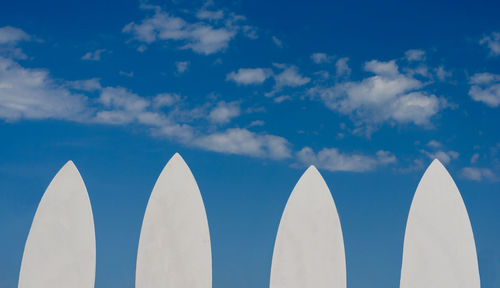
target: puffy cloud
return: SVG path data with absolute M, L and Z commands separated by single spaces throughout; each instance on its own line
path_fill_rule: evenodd
M 236 72 L 231 72 L 227 74 L 226 79 L 234 82 L 240 85 L 262 84 L 265 80 L 271 76 L 271 72 L 269 69 L 259 68 L 241 68 Z
M 289 158 L 291 154 L 290 144 L 286 139 L 281 137 L 267 134 L 258 134 L 242 128 L 231 128 L 222 132 L 218 132 L 200 137 L 196 140 L 194 145 L 203 149 L 216 152 L 228 154 L 235 154 L 244 155 L 262 158 L 281 159 Z
M 288 66 L 280 64 L 273 64 L 277 67 L 283 69 L 281 73 L 273 75 L 276 83 L 276 88 L 287 87 L 296 87 L 304 85 L 310 82 L 311 79 L 309 77 L 305 77 L 300 74 L 296 66 Z
M 97 50 L 89 52 L 88 52 L 81 57 L 82 60 L 97 61 L 101 60 L 101 56 L 105 51 L 106 53 L 106 49 L 97 49 Z
M 210 112 L 208 116 L 209 121 L 213 123 L 220 124 L 225 124 L 230 122 L 233 118 L 238 117 L 241 113 L 240 104 L 237 102 L 229 102 L 220 101 Z
M 328 63 L 330 63 L 332 59 L 333 58 L 325 53 L 313 53 L 311 56 L 312 61 L 317 64 Z
M 336 148 L 324 148 L 316 154 L 311 147 L 305 147 L 297 153 L 298 163 L 303 166 L 314 165 L 321 169 L 324 169 L 330 171 L 339 171 L 362 172 L 369 171 L 375 169 L 376 167 L 385 165 L 396 162 L 397 158 L 390 152 L 381 150 L 377 152 L 375 156 L 368 156 L 368 155 L 352 153 L 353 154 L 342 153 Z
M 31 37 L 21 29 L 9 26 L 3 26 L 5 27 L 0 27 L 0 45 L 14 45 L 18 43 L 18 42 L 30 40 Z
M 487 180 L 492 181 L 498 181 L 498 177 L 489 169 L 488 168 L 470 167 L 464 167 L 460 172 L 462 176 L 463 177 L 470 180 L 477 181 Z
M 63 119 L 77 121 L 82 121 L 88 117 L 87 101 L 87 97 L 72 92 L 52 79 L 47 71 L 42 69 L 29 69 L 21 66 L 12 60 L 0 57 L 0 117 L 8 121 L 14 121 L 22 118 L 31 119 Z
M 309 90 L 309 94 L 322 100 L 328 108 L 350 116 L 357 121 L 357 125 L 364 124 L 372 125 L 385 122 L 408 123 L 413 123 L 417 125 L 429 125 L 431 117 L 437 114 L 444 106 L 444 101 L 433 95 L 422 90 L 425 84 L 410 75 L 400 73 L 398 66 L 394 60 L 386 62 L 374 60 L 365 63 L 364 67 L 366 71 L 376 74 L 360 81 L 350 81 L 340 82 L 330 87 L 315 87 Z
M 482 38 L 479 43 L 488 47 L 490 51 L 491 55 L 495 56 L 500 55 L 500 32 L 494 32 L 489 35 Z
M 232 13 L 226 17 L 222 11 L 212 11 L 206 10 L 206 7 L 198 11 L 197 16 L 199 20 L 208 20 L 209 22 L 200 21 L 191 23 L 179 17 L 170 14 L 164 11 L 159 6 L 141 5 L 141 8 L 148 10 L 154 10 L 154 15 L 150 17 L 143 19 L 140 23 L 132 22 L 126 25 L 122 31 L 125 33 L 130 33 L 135 40 L 149 44 L 153 42 L 161 40 L 179 43 L 178 49 L 190 49 L 197 53 L 207 55 L 222 51 L 227 48 L 229 43 L 239 31 L 247 31 L 246 35 L 254 35 L 248 31 L 252 28 L 248 25 L 240 25 L 239 22 L 243 21 L 244 17 L 236 15 Z M 142 46 L 140 50 L 144 51 L 146 46 Z M 221 20 L 214 23 L 214 20 Z
M 469 82 L 471 85 L 469 92 L 469 94 L 473 100 L 477 101 L 482 102 L 491 107 L 496 107 L 500 105 L 500 75 L 488 73 L 477 73 L 470 78 Z

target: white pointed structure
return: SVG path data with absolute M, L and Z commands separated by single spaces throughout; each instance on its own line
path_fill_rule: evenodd
M 45 192 L 38 206 L 26 243 L 22 260 L 18 288 L 94 288 L 96 254 L 93 216 L 90 202 L 85 185 L 78 171 L 73 162 L 69 161 L 55 176 Z
M 198 187 L 194 177 L 187 165 L 180 155 L 176 153 L 167 164 L 161 173 L 154 187 L 147 206 L 142 226 L 138 250 L 136 272 L 136 288 L 210 288 L 212 284 L 211 253 L 209 230 L 204 204 Z
M 400 288 L 480 288 L 480 281 L 476 251 L 473 233 L 467 211 L 459 191 L 450 175 L 442 164 L 436 158 L 426 170 L 417 188 L 408 217 L 405 235 Z
M 314 166 L 310 166 L 300 179 L 293 190 L 284 210 L 279 227 L 274 248 L 271 271 L 270 288 L 346 288 L 346 269 L 344 245 L 341 226 L 336 207 L 329 189 L 318 171 Z

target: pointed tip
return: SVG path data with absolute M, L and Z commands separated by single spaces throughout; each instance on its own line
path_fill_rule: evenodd
M 316 174 L 320 174 L 318 170 L 314 165 L 310 165 L 306 170 L 304 173 L 304 175 L 307 174 L 312 173 Z
M 60 170 L 61 171 L 66 171 L 77 172 L 75 173 L 79 174 L 79 171 L 76 166 L 72 160 L 68 160 Z
M 443 164 L 439 159 L 435 158 L 429 166 L 428 165 L 427 171 L 446 171 L 447 173 L 447 170 L 445 166 Z

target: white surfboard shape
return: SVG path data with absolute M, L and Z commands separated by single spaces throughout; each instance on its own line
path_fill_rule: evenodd
M 302 176 L 293 190 L 284 210 L 279 227 L 275 243 L 271 269 L 270 288 L 346 288 L 346 267 L 343 237 L 340 222 L 335 204 L 327 185 L 318 171 L 314 166 L 310 166 Z
M 476 249 L 471 224 L 461 195 L 452 178 L 442 164 L 436 158 L 426 170 L 418 186 L 410 208 L 405 234 L 400 288 L 480 288 L 480 281 Z
M 73 162 L 69 160 L 56 175 L 46 190 L 38 206 L 26 243 L 21 265 L 18 288 L 94 288 L 96 254 L 94 224 L 91 206 L 85 185 L 78 171 Z
M 138 249 L 136 272 L 136 288 L 210 288 L 212 284 L 211 251 L 209 229 L 204 204 L 198 187 L 194 177 L 187 165 L 180 155 L 176 153 L 167 164 L 161 173 L 154 187 L 148 203 L 142 225 Z

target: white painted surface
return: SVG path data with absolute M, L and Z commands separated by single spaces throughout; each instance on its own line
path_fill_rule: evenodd
M 138 250 L 136 273 L 136 288 L 210 288 L 212 284 L 211 256 L 210 239 L 206 214 L 202 198 L 196 182 L 189 168 L 180 155 L 176 153 L 167 164 L 161 173 L 154 187 L 147 206 L 142 226 Z
M 465 206 L 458 189 L 453 180 L 445 168 L 438 160 L 434 160 L 426 171 L 417 188 L 408 217 L 404 243 L 403 259 L 401 275 L 401 288 L 480 288 L 480 282 L 476 251 L 471 225 Z
M 341 227 L 335 204 L 327 185 L 316 168 L 312 165 L 302 176 L 296 185 L 287 203 L 280 223 L 273 254 L 270 285 L 271 288 L 346 288 L 346 272 L 344 247 Z
M 73 162 L 69 161 L 55 176 L 45 192 L 37 209 L 26 243 L 22 260 L 18 288 L 89 288 L 94 287 L 95 269 L 95 238 L 94 225 L 91 206 L 85 185 L 78 171 Z

